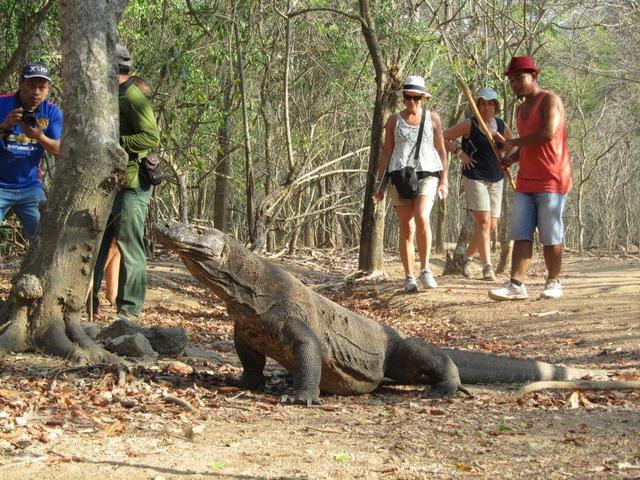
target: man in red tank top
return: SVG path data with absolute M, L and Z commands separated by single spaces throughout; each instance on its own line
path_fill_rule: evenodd
M 571 187 L 571 164 L 568 152 L 564 107 L 559 97 L 551 91 L 542 89 L 537 80 L 539 70 L 530 56 L 517 56 L 512 58 L 505 73 L 516 96 L 525 100 L 517 109 L 518 138 L 505 139 L 497 133 L 496 139 L 505 145 L 506 152 L 517 146 L 517 151 L 504 159 L 505 168 L 516 162 L 520 163 L 511 223 L 511 236 L 514 241 L 512 257 L 511 278 L 502 288 L 489 290 L 489 297 L 495 300 L 517 300 L 529 298 L 523 281 L 532 256 L 534 232 L 537 226 L 540 235 L 547 272 L 547 281 L 540 298 L 558 298 L 562 296 L 562 288 L 558 279 L 561 270 L 564 229 L 562 219 L 562 214 L 567 194 Z

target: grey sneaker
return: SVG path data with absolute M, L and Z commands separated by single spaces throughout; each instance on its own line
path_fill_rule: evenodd
M 462 268 L 462 274 L 465 278 L 469 278 L 468 279 L 472 277 L 471 269 L 471 265 L 472 259 L 470 258 L 468 259 L 463 261 Z
M 509 280 L 503 287 L 489 290 L 488 294 L 489 298 L 497 301 L 520 300 L 528 298 L 527 290 L 524 284 L 520 286 L 516 285 Z
M 432 272 L 428 269 L 423 269 L 420 275 L 420 278 L 421 282 L 425 288 L 429 289 L 433 289 L 438 287 L 438 285 L 433 276 Z
M 488 264 L 483 267 L 483 280 L 488 281 L 496 281 L 496 276 L 493 268 L 491 264 Z
M 563 292 L 561 284 L 557 279 L 548 279 L 542 292 L 540 296 L 541 299 L 555 299 L 559 298 L 563 296 Z
M 405 281 L 404 290 L 404 291 L 408 293 L 411 292 L 417 292 L 418 290 L 418 286 L 415 279 L 412 277 L 406 277 Z

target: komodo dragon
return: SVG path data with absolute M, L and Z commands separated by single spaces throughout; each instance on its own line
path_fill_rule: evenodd
M 234 340 L 236 350 L 243 367 L 240 383 L 243 387 L 256 390 L 265 387 L 263 371 L 267 357 L 275 359 L 293 375 L 294 402 L 304 404 L 318 403 L 320 392 L 342 395 L 351 395 L 372 392 L 385 378 L 399 384 L 415 384 L 430 385 L 429 395 L 433 397 L 452 397 L 462 387 L 461 383 L 509 383 L 539 380 L 567 380 L 579 378 L 591 372 L 557 366 L 532 360 L 512 359 L 490 354 L 436 348 L 419 337 L 407 337 L 392 328 L 350 311 L 308 288 L 288 272 L 243 247 L 238 241 L 218 230 L 178 223 L 162 222 L 154 225 L 155 238 L 166 247 L 177 252 L 193 276 L 208 287 L 226 303 L 229 315 L 234 321 Z

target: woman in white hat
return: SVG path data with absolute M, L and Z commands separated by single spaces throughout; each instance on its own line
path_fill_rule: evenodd
M 429 267 L 429 261 L 432 237 L 429 217 L 436 195 L 445 200 L 448 193 L 448 167 L 440 117 L 436 113 L 423 108 L 423 102 L 431 96 L 426 90 L 423 76 L 409 76 L 405 80 L 401 91 L 405 108 L 400 113 L 390 116 L 385 127 L 385 141 L 377 174 L 376 197 L 381 201 L 384 196 L 384 189 L 378 189 L 386 171 L 393 172 L 407 166 L 415 165 L 418 178 L 418 196 L 412 199 L 402 198 L 393 184 L 389 186 L 390 197 L 399 220 L 400 232 L 399 250 L 406 277 L 404 288 L 407 292 L 417 291 L 418 287 L 414 273 L 414 237 L 416 242 L 421 267 L 420 280 L 424 288 L 436 288 L 437 284 Z M 414 159 L 421 120 L 424 114 L 424 127 L 418 158 Z
M 472 212 L 474 219 L 474 229 L 464 257 L 463 275 L 470 279 L 471 273 L 470 264 L 473 256 L 478 251 L 483 267 L 483 280 L 492 281 L 496 280 L 490 254 L 490 233 L 496 229 L 501 210 L 504 173 L 487 139 L 482 132 L 475 117 L 467 118 L 444 132 L 445 148 L 459 157 L 462 165 L 463 183 L 468 207 Z M 498 95 L 492 88 L 484 87 L 478 91 L 476 103 L 482 119 L 491 132 L 498 132 L 508 138 L 514 137 L 502 119 L 495 116 L 499 110 Z M 450 141 L 462 137 L 462 143 L 459 147 Z

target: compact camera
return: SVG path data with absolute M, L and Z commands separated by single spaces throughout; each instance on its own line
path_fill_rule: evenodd
M 22 122 L 28 125 L 28 126 L 32 128 L 36 128 L 38 125 L 36 116 L 34 112 L 29 111 L 25 111 L 22 116 Z

